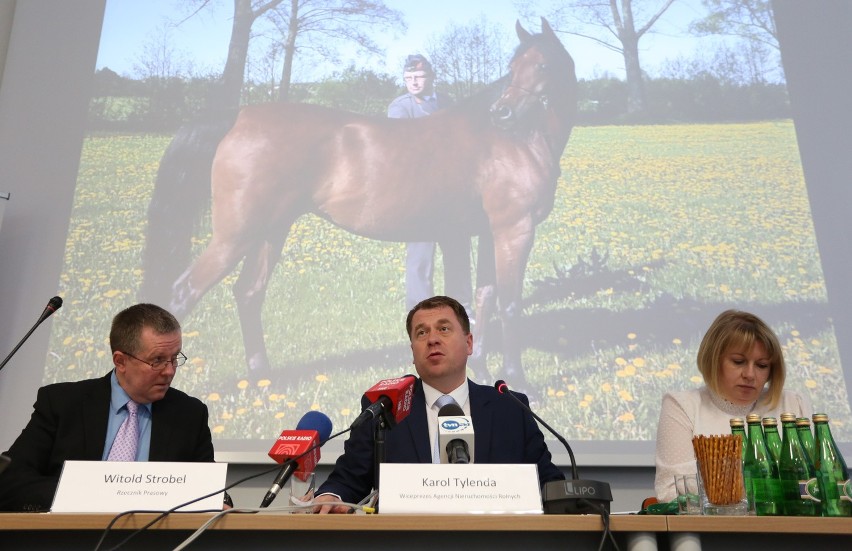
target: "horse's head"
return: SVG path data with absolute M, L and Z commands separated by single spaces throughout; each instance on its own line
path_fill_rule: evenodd
M 572 118 L 576 108 L 576 91 L 577 85 L 573 60 L 563 46 L 546 20 L 542 17 L 542 30 L 540 34 L 532 35 L 517 22 L 516 29 L 520 44 L 509 64 L 510 72 L 506 77 L 507 83 L 500 97 L 492 104 L 490 111 L 493 124 L 503 128 L 515 127 L 529 113 L 535 110 L 547 111 L 552 110 L 561 117 Z

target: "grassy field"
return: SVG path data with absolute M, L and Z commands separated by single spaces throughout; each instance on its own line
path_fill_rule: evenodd
M 830 413 L 835 438 L 852 440 L 852 422 L 833 329 L 826 313 L 826 295 L 792 123 L 785 121 L 748 124 L 577 128 L 562 159 L 563 173 L 552 214 L 539 226 L 525 281 L 526 370 L 538 393 L 538 413 L 571 440 L 653 440 L 661 396 L 667 390 L 696 387 L 701 383 L 693 362 L 698 343 L 709 321 L 725 308 L 761 309 L 778 332 L 789 364 L 788 386 L 809 394 L 816 410 Z M 298 221 L 285 245 L 264 306 L 265 337 L 276 376 L 254 384 L 245 379 L 242 338 L 230 289 L 238 270 L 214 288 L 185 321 L 184 350 L 190 360 L 173 385 L 206 400 L 216 438 L 268 438 L 295 424 L 307 409 L 320 409 L 340 429 L 357 415 L 359 393 L 379 379 L 413 371 L 404 330 L 404 245 L 361 239 L 309 215 Z M 92 136 L 85 141 L 60 290 L 68 305 L 55 320 L 45 382 L 95 377 L 111 369 L 107 337 L 112 314 L 133 302 L 142 277 L 140 262 L 148 206 L 159 161 L 171 137 L 151 135 Z M 200 252 L 210 235 L 206 225 L 197 235 L 195 245 Z M 492 354 L 487 363 L 495 374 L 500 362 L 500 354 Z

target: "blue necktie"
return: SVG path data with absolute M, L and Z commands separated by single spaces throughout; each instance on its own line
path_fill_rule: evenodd
M 440 440 L 440 424 L 438 424 L 436 430 L 434 441 L 432 461 L 435 464 L 441 464 L 440 455 L 440 448 L 439 444 Z M 457 404 L 453 397 L 449 395 L 443 395 L 436 400 L 434 405 L 439 412 L 445 406 L 451 404 Z M 440 417 L 438 422 L 440 423 Z

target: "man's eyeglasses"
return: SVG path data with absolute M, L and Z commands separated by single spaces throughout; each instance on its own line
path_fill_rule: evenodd
M 425 81 L 425 80 L 430 77 L 423 75 L 425 76 L 414 75 L 416 76 L 405 76 L 404 79 L 405 82 L 421 81 Z
M 150 366 L 155 371 L 159 371 L 164 369 L 169 363 L 175 368 L 182 366 L 186 363 L 187 357 L 181 352 L 172 358 L 170 359 L 157 359 L 153 362 L 149 362 L 141 359 L 126 352 L 120 351 L 124 354 L 134 359 Z

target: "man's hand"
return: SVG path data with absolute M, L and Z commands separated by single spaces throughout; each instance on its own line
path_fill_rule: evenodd
M 347 514 L 353 512 L 351 507 L 343 505 L 332 505 L 328 503 L 340 502 L 341 501 L 340 497 L 333 494 L 323 494 L 314 498 L 313 503 L 314 501 L 315 506 L 313 510 L 313 514 Z

